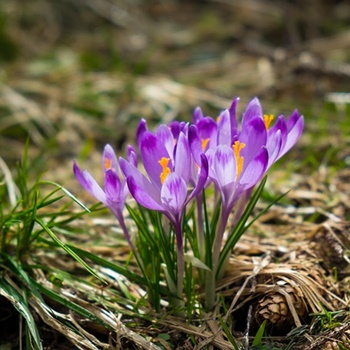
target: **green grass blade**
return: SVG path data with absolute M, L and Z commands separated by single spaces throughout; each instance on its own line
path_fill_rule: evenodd
M 109 328 L 108 324 L 107 324 L 102 320 L 99 318 L 94 314 L 90 312 L 85 308 L 71 301 L 57 293 L 45 287 L 34 280 L 30 281 L 36 286 L 39 291 L 49 298 L 55 301 L 71 310 L 92 321 L 102 325 L 105 327 Z
M 43 302 L 42 298 L 40 294 L 37 290 L 36 287 L 31 284 L 31 280 L 27 273 L 17 261 L 11 256 L 7 254 L 2 254 L 1 257 L 6 265 L 6 267 L 7 271 L 11 272 L 12 275 L 17 277 L 21 282 L 23 285 L 27 286 L 31 293 L 33 295 L 38 299 Z
M 228 339 L 233 346 L 235 350 L 239 350 L 239 348 L 237 344 L 228 327 L 224 320 L 223 320 L 221 316 L 219 316 L 219 320 L 222 327 Z
M 70 198 L 81 207 L 88 212 L 90 212 L 90 210 L 81 202 L 75 197 L 72 193 L 62 186 L 52 181 L 41 181 L 40 184 L 49 184 L 55 186 L 60 190 L 61 190 Z
M 252 347 L 256 347 L 261 345 L 263 336 L 265 331 L 266 321 L 265 319 L 260 326 L 254 338 L 252 345 Z
M 249 226 L 245 226 L 245 225 L 253 210 L 257 202 L 260 197 L 267 179 L 267 177 L 265 176 L 254 193 L 251 197 L 240 219 L 229 236 L 229 238 L 226 243 L 220 255 L 217 271 L 217 276 L 218 276 L 226 258 L 240 238 Z M 260 213 L 259 217 L 262 214 Z
M 99 257 L 96 255 L 92 253 L 79 248 L 75 247 L 71 245 L 67 245 L 67 247 L 76 253 L 85 258 L 90 260 L 96 264 L 102 267 L 106 267 L 118 273 L 135 282 L 140 284 L 145 285 L 146 283 L 145 279 L 141 276 L 135 273 L 128 269 L 113 263 L 109 261 Z
M 30 310 L 26 300 L 17 290 L 2 277 L 0 277 L 0 295 L 4 296 L 8 300 L 12 303 L 12 304 L 23 317 L 25 320 L 31 335 L 31 343 L 36 347 L 34 348 L 39 350 L 43 349 L 41 343 L 40 336 L 33 317 Z
M 37 216 L 36 221 L 45 231 L 53 240 L 54 242 L 68 253 L 74 259 L 92 275 L 98 279 L 105 284 L 108 284 L 104 280 L 93 271 L 86 262 L 67 245 L 60 240 L 52 231 L 47 225 L 45 225 Z

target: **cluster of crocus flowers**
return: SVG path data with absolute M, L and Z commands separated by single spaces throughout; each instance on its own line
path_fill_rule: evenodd
M 162 124 L 153 132 L 149 131 L 145 120 L 141 120 L 136 133 L 136 139 L 143 170 L 139 170 L 135 150 L 129 145 L 127 157 L 118 159 L 110 146 L 106 146 L 103 156 L 103 168 L 105 175 L 104 191 L 96 182 L 87 171 L 82 172 L 74 162 L 74 172 L 77 179 L 83 187 L 109 208 L 118 220 L 133 251 L 137 254 L 136 249 L 125 225 L 123 214 L 124 205 L 128 192 L 144 209 L 162 213 L 172 225 L 172 233 L 175 237 L 177 257 L 177 276 L 175 281 L 168 281 L 168 285 L 177 285 L 171 291 L 178 299 L 182 299 L 184 272 L 184 253 L 189 248 L 183 244 L 187 234 L 184 219 L 186 211 L 196 201 L 197 209 L 197 221 L 195 225 L 197 232 L 198 258 L 206 267 L 206 276 L 203 282 L 206 289 L 206 306 L 210 309 L 215 303 L 215 282 L 222 271 L 218 271 L 218 262 L 229 217 L 232 215 L 231 225 L 238 222 L 254 187 L 262 178 L 270 166 L 285 154 L 298 140 L 302 133 L 304 122 L 303 117 L 295 110 L 287 120 L 283 115 L 276 119 L 271 115 L 265 115 L 257 97 L 250 101 L 239 122 L 236 116 L 236 106 L 239 101 L 236 97 L 229 109 L 225 110 L 215 119 L 204 115 L 199 107 L 195 109 L 191 123 L 174 121 L 168 125 Z M 205 230 L 203 210 L 203 194 L 209 186 L 214 186 L 221 208 L 214 235 L 208 239 L 209 232 Z

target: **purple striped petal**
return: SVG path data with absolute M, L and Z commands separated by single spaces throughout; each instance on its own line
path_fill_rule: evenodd
M 170 129 L 167 125 L 163 124 L 162 124 L 157 128 L 156 132 L 156 136 L 159 142 L 164 145 L 171 159 L 173 159 L 174 154 L 175 140 Z
M 304 126 L 304 119 L 302 115 L 301 117 L 297 111 L 295 111 L 290 118 L 291 119 L 293 120 L 294 124 L 292 124 L 288 119 L 287 124 L 288 134 L 286 143 L 281 151 L 279 158 L 281 157 L 293 147 L 299 139 L 302 133 Z
M 190 125 L 188 132 L 188 138 L 190 147 L 195 163 L 199 165 L 201 161 L 200 156 L 203 152 L 201 144 L 201 141 L 198 135 L 198 130 L 196 126 L 194 125 Z
M 245 169 L 253 158 L 260 152 L 261 148 L 266 145 L 267 139 L 267 133 L 265 125 L 262 119 L 258 118 L 254 118 L 245 126 L 238 140 L 246 145 L 242 150 L 240 154 L 244 159 L 243 169 Z
M 147 124 L 145 119 L 141 119 L 138 126 L 136 134 L 136 141 L 139 146 L 140 144 L 140 142 L 144 134 L 148 129 L 147 128 Z
M 161 190 L 161 201 L 164 208 L 167 211 L 173 216 L 176 217 L 182 210 L 186 199 L 187 193 L 187 186 L 185 182 L 179 175 L 175 173 L 171 173 L 167 178 L 164 183 Z
M 136 183 L 137 183 L 139 187 L 143 188 L 154 201 L 159 201 L 159 196 L 160 190 L 143 175 L 137 168 L 121 157 L 119 159 L 120 166 L 125 178 L 133 178 Z
M 158 139 L 155 135 L 149 132 L 145 132 L 140 142 L 140 150 L 142 162 L 146 171 L 148 174 L 152 182 L 156 184 L 160 190 L 161 186 L 160 175 L 163 170 L 161 166 L 158 162 L 162 157 L 169 158 L 169 155 L 165 147 Z M 168 166 L 172 171 L 172 164 L 170 160 Z
M 281 151 L 283 148 L 287 141 L 287 125 L 285 119 L 283 115 L 282 115 L 278 117 L 276 122 L 272 127 L 268 129 L 267 136 L 268 134 L 268 139 L 267 143 L 269 143 L 269 138 L 271 137 L 279 131 L 281 132 L 281 140 L 282 138 L 281 147 Z
M 150 196 L 149 192 L 146 192 L 146 188 L 142 187 L 136 182 L 134 178 L 130 176 L 130 177 L 127 178 L 127 183 L 129 190 L 131 194 L 138 203 L 144 207 L 153 210 L 160 211 L 164 211 L 163 207 L 160 203 Z
M 206 118 L 203 118 L 198 122 L 196 126 L 198 131 L 198 136 L 199 136 L 201 140 L 208 139 L 210 139 L 210 141 L 214 141 L 216 145 L 217 133 L 217 123 L 213 119 L 209 117 L 204 117 Z
M 204 116 L 202 111 L 200 107 L 196 107 L 193 113 L 192 122 L 192 123 L 196 125 Z
M 174 164 L 175 168 L 174 167 L 174 172 L 184 179 L 184 180 L 187 185 L 190 179 L 192 166 L 191 162 L 192 160 L 187 138 L 183 132 L 181 132 L 176 146 L 176 151 Z
M 102 157 L 102 163 L 103 171 L 105 172 L 110 169 L 111 169 L 117 173 L 118 175 L 119 173 L 119 168 L 117 160 L 117 158 L 113 149 L 108 143 L 104 148 L 103 154 Z
M 218 188 L 221 193 L 223 202 L 226 204 L 234 191 L 235 184 L 236 180 L 236 171 L 237 173 L 236 160 L 232 148 L 226 145 L 219 145 L 215 151 L 213 159 L 213 164 L 214 176 L 212 179 Z
M 238 97 L 234 99 L 229 109 L 230 118 L 231 134 L 231 140 L 232 140 L 236 133 L 238 128 L 238 123 L 236 113 L 236 107 L 239 101 L 239 97 Z
M 266 148 L 268 152 L 269 158 L 267 168 L 268 168 L 277 160 L 281 150 L 282 144 L 282 137 L 281 130 L 277 130 L 277 132 L 276 132 L 269 137 L 266 146 Z
M 224 110 L 220 115 L 218 125 L 218 131 L 217 144 L 220 145 L 224 145 L 231 146 L 232 142 L 231 133 L 231 120 L 230 115 L 228 110 Z
M 125 200 L 123 190 L 123 184 L 118 175 L 112 170 L 107 170 L 105 174 L 105 184 L 104 182 L 105 191 L 107 199 L 108 206 L 112 206 L 116 205 L 118 208 L 122 208 L 124 205 Z
M 252 119 L 257 118 L 263 119 L 263 113 L 261 105 L 258 99 L 259 98 L 254 97 L 248 104 L 242 118 L 242 131 L 245 127 L 247 123 L 248 124 Z
M 138 158 L 135 150 L 133 146 L 129 145 L 127 147 L 127 158 L 129 162 L 130 163 L 135 167 L 137 167 L 138 162 Z
M 182 127 L 180 122 L 178 121 L 173 121 L 169 123 L 169 127 L 174 139 L 177 140 Z
M 199 194 L 207 183 L 209 170 L 208 167 L 208 162 L 207 157 L 203 154 L 201 154 L 201 160 L 200 173 L 199 173 L 195 188 L 193 190 L 186 201 L 186 204 Z
M 289 133 L 291 129 L 292 129 L 299 120 L 300 118 L 304 118 L 299 114 L 298 110 L 294 110 L 292 114 L 290 116 L 287 121 L 287 128 Z
M 260 152 L 249 164 L 245 170 L 242 174 L 239 180 L 240 185 L 243 187 L 242 190 L 246 190 L 252 187 L 261 179 L 265 172 L 267 167 L 268 161 L 268 152 L 264 147 Z
M 97 184 L 96 180 L 85 170 L 82 172 L 76 163 L 75 161 L 73 164 L 73 170 L 76 178 L 82 187 L 86 190 L 98 200 L 106 205 L 106 196 L 104 192 L 101 187 Z
M 228 184 L 233 182 L 235 180 L 237 168 L 236 167 L 236 160 L 232 148 L 228 146 L 224 145 L 219 145 L 216 149 L 214 154 L 213 163 L 213 168 L 215 175 L 216 179 L 220 185 L 222 187 Z

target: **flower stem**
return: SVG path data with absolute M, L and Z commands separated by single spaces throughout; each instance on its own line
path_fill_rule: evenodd
M 221 248 L 223 237 L 228 219 L 229 213 L 228 211 L 221 208 L 221 213 L 218 225 L 216 230 L 213 250 L 212 255 L 212 261 L 211 270 L 206 272 L 205 290 L 206 292 L 205 302 L 205 306 L 208 311 L 212 309 L 215 305 L 216 293 L 215 294 L 216 286 L 216 280 L 217 270 Z
M 181 220 L 176 220 L 176 223 L 174 223 L 174 226 L 177 243 L 177 295 L 181 300 L 182 298 L 183 289 L 184 267 L 184 254 L 183 241 L 181 224 Z
M 125 224 L 124 216 L 123 216 L 122 212 L 118 211 L 114 212 L 114 213 L 123 231 L 123 233 L 131 249 L 136 256 L 137 252 L 137 251 L 133 243 L 129 232 Z
M 205 253 L 204 231 L 203 224 L 203 195 L 201 191 L 197 196 L 196 205 L 197 203 L 197 241 L 199 253 L 199 257 L 201 261 L 204 261 Z

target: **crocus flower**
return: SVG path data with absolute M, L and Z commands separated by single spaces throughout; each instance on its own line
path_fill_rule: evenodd
M 139 204 L 147 208 L 163 212 L 173 223 L 178 222 L 184 208 L 189 201 L 195 197 L 198 192 L 202 190 L 207 177 L 208 169 L 207 161 L 205 155 L 201 159 L 201 172 L 196 187 L 187 195 L 189 180 L 190 180 L 191 156 L 187 139 L 184 133 L 181 131 L 175 147 L 173 135 L 165 124 L 157 128 L 156 134 L 146 131 L 140 136 L 139 145 L 142 162 L 148 176 L 143 175 L 141 171 L 124 159 L 120 157 L 120 165 L 128 184 L 130 192 Z
M 257 118 L 263 121 L 267 131 L 267 138 L 266 145 L 269 155 L 268 168 L 291 149 L 299 139 L 302 133 L 304 125 L 304 118 L 296 109 L 291 115 L 287 121 L 283 115 L 278 116 L 275 124 L 273 125 L 274 116 L 272 115 L 264 114 L 260 103 L 258 99 L 254 98 L 248 104 L 242 118 L 242 129 L 244 131 L 245 125 L 249 124 L 252 120 Z
M 125 236 L 130 246 L 134 251 L 134 247 L 129 233 L 125 225 L 124 218 L 122 213 L 124 208 L 126 198 L 128 194 L 128 189 L 125 182 L 121 177 L 119 165 L 114 151 L 110 145 L 106 145 L 102 157 L 102 166 L 104 173 L 104 190 L 100 186 L 87 170 L 82 171 L 74 161 L 73 165 L 73 170 L 76 178 L 82 187 L 111 210 L 119 222 L 123 230 Z M 136 166 L 137 160 L 136 154 L 133 148 L 129 146 L 127 151 L 129 162 L 135 166 Z
M 181 298 L 183 286 L 184 262 L 182 223 L 183 213 L 186 206 L 202 189 L 206 181 L 208 173 L 208 165 L 205 156 L 202 154 L 200 172 L 197 184 L 188 195 L 188 190 L 191 171 L 191 156 L 187 138 L 183 132 L 180 132 L 176 142 L 168 126 L 164 125 L 159 126 L 155 134 L 148 131 L 143 123 L 138 134 L 138 141 L 142 162 L 148 176 L 148 178 L 139 171 L 134 165 L 120 157 L 120 165 L 128 184 L 129 191 L 138 203 L 149 209 L 159 211 L 166 215 L 173 224 L 176 237 L 177 247 L 177 295 Z
M 265 139 L 264 143 L 269 155 L 268 168 L 290 150 L 295 144 L 301 136 L 304 124 L 304 118 L 295 110 L 291 115 L 288 120 L 282 115 L 277 118 L 275 124 L 273 115 L 264 114 L 258 98 L 251 99 L 243 113 L 241 124 L 239 125 L 236 115 L 236 108 L 239 98 L 235 98 L 229 108 L 220 113 L 219 117 L 215 121 L 213 118 L 205 116 L 199 107 L 195 109 L 192 120 L 197 129 L 197 132 L 190 131 L 189 136 L 191 149 L 195 158 L 198 159 L 199 154 L 217 146 L 223 144 L 231 146 L 238 139 L 244 143 L 253 136 L 249 132 L 253 121 L 260 120 L 260 124 L 263 123 L 267 132 L 266 136 L 260 135 Z M 255 144 L 256 148 L 260 148 L 261 144 L 261 137 Z M 247 152 L 247 150 L 243 150 L 242 155 Z M 194 141 L 195 137 L 199 140 Z
M 236 106 L 239 98 L 235 98 L 229 109 L 223 111 L 216 120 L 205 116 L 198 107 L 193 114 L 193 124 L 189 128 L 188 135 L 191 151 L 197 164 L 201 154 L 205 154 L 208 160 L 209 168 L 208 178 L 215 184 L 215 188 L 220 194 L 222 202 L 220 217 L 211 253 L 212 271 L 208 273 L 207 285 L 215 283 L 216 270 L 224 233 L 230 213 L 234 210 L 233 225 L 237 223 L 249 199 L 251 191 L 260 180 L 269 167 L 286 153 L 297 141 L 301 135 L 304 123 L 303 117 L 295 110 L 287 121 L 284 116 L 279 116 L 274 124 L 273 115 L 264 115 L 259 101 L 256 97 L 249 103 L 243 114 L 241 123 L 238 122 L 236 115 Z M 213 301 L 213 292 L 208 286 L 207 304 L 211 305 Z

